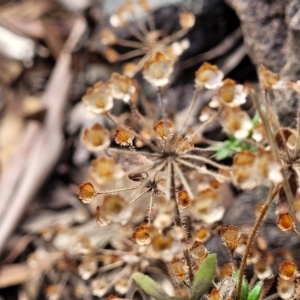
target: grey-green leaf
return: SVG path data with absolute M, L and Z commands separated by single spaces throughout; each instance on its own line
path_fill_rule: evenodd
M 247 300 L 248 298 L 249 288 L 248 283 L 245 277 L 243 276 L 242 284 L 241 288 L 240 299 L 243 300 Z M 233 277 L 236 281 L 236 282 L 238 281 L 239 273 L 240 272 L 235 272 L 233 276 Z
M 251 291 L 249 292 L 247 300 L 258 300 L 261 294 L 263 286 L 263 281 L 259 281 Z
M 207 258 L 203 261 L 198 270 L 194 279 L 191 292 L 191 300 L 197 300 L 201 298 L 209 289 L 212 284 L 215 273 L 216 265 L 216 255 L 214 254 L 209 254 Z
M 140 286 L 145 293 L 157 300 L 168 300 L 172 299 L 164 290 L 158 283 L 153 280 L 148 276 L 141 273 L 134 273 L 132 277 L 139 287 Z

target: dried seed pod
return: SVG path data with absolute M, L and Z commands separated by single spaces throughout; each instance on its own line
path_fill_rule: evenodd
M 195 236 L 195 240 L 199 241 L 203 243 L 209 239 L 211 235 L 208 229 L 203 225 L 201 225 L 201 226 L 197 231 Z
M 101 39 L 101 43 L 104 45 L 113 45 L 116 41 L 116 37 L 112 31 L 107 28 L 103 28 L 100 32 Z
M 181 12 L 179 16 L 179 22 L 182 28 L 187 29 L 189 29 L 193 27 L 195 23 L 195 15 L 192 13 L 187 11 L 185 12 Z
M 88 110 L 94 113 L 98 114 L 102 114 L 107 112 L 111 110 L 113 106 L 113 99 L 106 85 L 102 82 L 96 82 L 98 83 L 94 84 L 92 88 L 88 88 L 85 94 L 82 99 L 83 102 Z
M 93 295 L 100 298 L 104 296 L 108 291 L 109 284 L 108 283 L 105 279 L 106 278 L 96 278 L 95 280 L 94 278 L 91 284 L 91 288 L 92 292 Z
M 120 165 L 116 164 L 113 158 L 107 157 L 105 156 L 101 156 L 91 162 L 91 174 L 96 182 L 99 184 L 103 184 L 108 182 L 112 182 L 114 180 L 122 178 L 123 174 L 124 174 L 122 169 Z
M 194 146 L 193 142 L 190 141 L 188 137 L 176 136 L 174 136 L 172 142 L 172 147 L 176 153 L 182 153 L 194 147 Z
M 153 130 L 157 138 L 165 141 L 170 139 L 173 131 L 174 126 L 172 122 L 167 120 L 168 121 L 160 120 L 153 126 Z
M 246 102 L 247 93 L 245 88 L 244 86 L 240 84 L 236 84 L 235 80 L 227 79 L 223 81 L 223 85 L 218 89 L 216 96 L 219 102 L 225 106 L 230 107 L 238 107 Z
M 231 108 L 227 107 L 225 107 L 222 112 L 221 117 L 221 122 L 223 127 L 226 132 L 233 135 L 236 139 L 241 140 L 242 140 L 248 137 L 250 133 L 250 131 L 253 127 L 253 124 L 250 118 L 247 113 L 243 111 L 238 107 Z
M 295 289 L 295 284 L 294 280 L 285 280 L 281 278 L 278 278 L 277 287 L 277 292 L 280 297 L 285 300 L 291 299 L 294 293 Z
M 122 100 L 126 103 L 133 103 L 136 101 L 137 97 L 137 89 L 132 79 L 126 76 L 118 74 L 119 73 L 113 73 L 111 77 L 108 82 L 108 86 L 111 92 L 112 96 L 116 99 Z
M 204 87 L 208 89 L 215 89 L 221 86 L 224 75 L 222 71 L 219 70 L 218 66 L 214 65 L 212 65 L 208 62 L 204 62 L 196 72 L 195 77 L 195 85 L 197 89 L 201 89 Z
M 279 75 L 278 73 L 274 73 L 267 69 L 261 64 L 260 65 L 258 69 L 258 73 L 260 82 L 264 90 L 269 90 L 271 89 L 278 84 L 279 80 Z
M 297 273 L 297 269 L 294 263 L 293 263 L 289 261 L 284 261 L 280 264 L 279 271 L 279 276 L 284 280 L 292 280 L 296 278 Z
M 143 73 L 144 78 L 152 84 L 153 86 L 158 87 L 162 87 L 168 84 L 170 80 L 169 79 L 169 78 L 173 71 L 173 64 L 172 60 L 168 59 L 163 53 L 159 52 L 157 52 L 152 58 L 145 63 Z
M 280 128 L 280 131 L 277 131 L 275 135 L 275 141 L 277 144 L 280 150 L 284 150 L 285 149 L 285 145 L 289 150 L 293 150 L 296 148 L 298 136 L 297 131 L 289 128 Z
M 120 56 L 118 52 L 112 48 L 111 47 L 107 47 L 106 49 L 105 47 L 104 54 L 105 56 L 108 61 L 108 62 L 113 63 L 117 62 Z
M 94 187 L 92 183 L 88 182 L 85 182 L 80 185 L 79 186 L 79 190 L 78 192 L 79 200 L 80 198 L 83 203 L 88 203 L 92 202 L 97 195 L 97 192 Z
M 148 175 L 147 177 L 147 173 L 132 173 L 134 174 L 129 174 L 128 177 L 129 179 L 134 181 L 137 182 L 143 182 L 146 178 L 147 180 Z
M 191 200 L 186 190 L 182 190 L 177 193 L 178 204 L 179 202 L 180 207 L 185 208 L 189 207 L 191 204 Z
M 202 261 L 208 256 L 208 252 L 204 245 L 200 242 L 199 241 L 195 241 L 190 249 L 190 252 L 191 256 L 197 260 Z
M 137 227 L 136 227 L 133 233 L 131 238 L 137 243 L 140 245 L 148 245 L 151 243 L 152 239 L 151 235 L 150 234 L 149 229 L 145 226 L 141 225 Z
M 111 218 L 106 215 L 101 206 L 97 206 L 94 215 L 96 222 L 97 225 L 103 227 L 101 226 L 106 226 L 111 223 Z
M 184 260 L 177 257 L 174 257 L 171 261 L 169 265 L 169 268 L 172 274 L 180 281 L 185 281 L 186 277 L 188 273 L 188 268 Z
M 241 236 L 241 233 L 238 227 L 236 226 L 231 225 L 227 227 L 225 226 L 221 227 L 221 237 L 229 251 L 232 253 L 234 252 L 237 247 L 239 243 L 239 240 Z
M 278 215 L 277 220 L 277 226 L 283 231 L 293 231 L 294 229 L 294 219 L 292 215 L 287 212 L 286 213 L 282 213 Z
M 269 262 L 265 259 L 259 259 L 254 265 L 254 271 L 258 278 L 262 280 L 271 276 L 272 274 L 272 270 Z
M 85 257 L 84 259 L 79 265 L 77 269 L 79 274 L 83 280 L 87 280 L 97 272 L 98 265 L 98 261 L 95 256 Z
M 109 131 L 104 128 L 103 126 L 98 123 L 96 123 L 90 128 L 84 128 L 82 132 L 81 139 L 82 143 L 85 145 L 88 150 L 93 151 L 100 151 L 105 149 L 109 146 L 110 142 L 110 136 Z
M 218 290 L 214 288 L 211 292 L 209 296 L 209 299 L 212 300 L 221 300 L 220 297 L 219 290 Z
M 129 132 L 125 129 L 116 129 L 114 134 L 115 140 L 116 143 L 122 146 L 132 146 L 134 137 L 134 135 Z

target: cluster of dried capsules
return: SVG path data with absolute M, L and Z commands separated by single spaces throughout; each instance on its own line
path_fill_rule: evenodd
M 186 42 L 175 42 L 184 36 L 194 24 L 196 18 L 190 13 L 185 12 L 180 15 L 181 30 L 172 36 L 162 38 L 150 17 L 148 27 L 138 22 L 141 32 L 131 31 L 139 41 L 133 42 L 119 39 L 107 28 L 102 31 L 102 42 L 106 45 L 118 44 L 132 47 L 137 49 L 121 56 L 108 46 L 105 52 L 110 61 L 114 61 L 144 55 L 138 63 L 125 65 L 123 74 L 114 73 L 107 82 L 96 82 L 83 97 L 83 103 L 90 112 L 106 117 L 113 132 L 99 123 L 83 129 L 82 140 L 87 149 L 97 154 L 90 167 L 90 181 L 83 183 L 79 186 L 79 197 L 85 203 L 97 202 L 94 215 L 97 225 L 119 224 L 126 229 L 126 236 L 136 243 L 136 263 L 141 269 L 141 256 L 159 258 L 167 261 L 171 274 L 181 283 L 188 287 L 192 284 L 195 273 L 209 252 L 203 245 L 209 237 L 214 223 L 222 219 L 225 209 L 222 204 L 221 186 L 229 182 L 244 191 L 264 184 L 270 187 L 270 195 L 259 211 L 256 223 L 248 239 L 235 226 L 221 227 L 221 238 L 229 251 L 231 275 L 235 269 L 233 253 L 241 243 L 246 249 L 242 261 L 236 290 L 239 296 L 245 264 L 252 261 L 257 276 L 262 279 L 270 275 L 268 263 L 262 264 L 262 253 L 265 249 L 261 244 L 254 248 L 256 233 L 273 199 L 278 195 L 278 227 L 284 231 L 298 232 L 296 211 L 299 206 L 297 161 L 299 152 L 299 131 L 281 127 L 268 99 L 268 92 L 272 89 L 282 89 L 291 88 L 300 94 L 300 83 L 280 81 L 279 76 L 260 66 L 259 77 L 265 96 L 265 104 L 258 103 L 256 94 L 252 88 L 224 78 L 222 71 L 216 66 L 206 62 L 195 73 L 195 90 L 185 117 L 180 119 L 169 114 L 167 92 L 176 59 L 186 47 Z M 243 147 L 230 149 L 233 158 L 230 166 L 216 162 L 211 150 L 215 147 L 202 148 L 198 147 L 199 142 L 216 143 L 201 136 L 203 132 L 212 122 L 218 122 L 228 136 L 243 143 Z M 133 77 L 140 70 L 144 79 L 157 90 L 158 100 L 156 106 L 144 101 L 142 111 L 139 99 L 139 85 Z M 200 92 L 203 88 L 216 91 L 210 102 L 202 109 L 198 122 L 189 119 Z M 133 6 L 129 2 L 110 18 L 114 26 L 125 25 L 127 15 L 134 16 Z M 250 93 L 260 116 L 254 122 L 243 108 Z M 115 100 L 122 100 L 131 111 L 117 116 L 112 113 Z M 295 275 L 288 279 L 281 275 L 291 270 L 284 264 L 280 271 L 282 283 L 278 283 L 278 292 L 284 284 L 294 284 L 293 295 L 295 287 Z M 231 294 L 226 294 L 215 288 L 210 297 L 214 299 L 230 298 Z M 145 1 L 138 1 L 143 10 L 149 9 Z M 110 147 L 112 139 L 122 148 Z M 293 174 L 286 178 L 285 171 Z M 123 270 L 132 269 L 132 264 Z

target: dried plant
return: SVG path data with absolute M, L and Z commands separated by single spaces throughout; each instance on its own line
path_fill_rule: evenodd
M 222 219 L 224 212 L 220 190 L 222 185 L 230 183 L 242 190 L 250 190 L 261 185 L 269 186 L 269 194 L 263 205 L 258 209 L 255 223 L 248 237 L 238 226 L 229 225 L 220 227 L 220 237 L 229 254 L 230 265 L 223 278 L 219 276 L 219 282 L 206 298 L 213 299 L 232 299 L 253 300 L 262 299 L 272 285 L 270 261 L 262 259 L 262 251 L 267 257 L 268 251 L 257 245 L 257 233 L 270 206 L 277 197 L 278 229 L 299 234 L 299 183 L 299 141 L 300 121 L 297 119 L 297 129 L 281 127 L 269 100 L 269 93 L 275 89 L 293 89 L 300 94 L 300 83 L 280 80 L 279 76 L 261 66 L 258 71 L 264 99 L 259 96 L 259 92 L 249 85 L 242 85 L 230 79 L 223 79 L 224 75 L 217 66 L 206 62 L 195 72 L 195 90 L 184 118 L 179 121 L 169 113 L 167 92 L 177 57 L 170 49 L 174 46 L 174 41 L 185 35 L 195 22 L 192 13 L 185 12 L 180 15 L 181 30 L 172 36 L 162 38 L 155 28 L 153 19 L 146 25 L 138 21 L 140 32 L 132 31 L 139 42 L 121 40 L 106 28 L 102 32 L 102 42 L 108 45 L 119 44 L 138 49 L 121 56 L 108 47 L 106 53 L 110 61 L 126 59 L 140 55 L 145 55 L 138 64 L 125 67 L 124 75 L 115 72 L 106 83 L 98 82 L 83 95 L 83 101 L 89 111 L 105 117 L 113 131 L 98 123 L 82 131 L 82 143 L 99 156 L 91 162 L 90 181 L 79 185 L 79 198 L 85 203 L 97 202 L 94 215 L 97 225 L 108 226 L 112 223 L 129 230 L 127 242 L 139 259 L 129 264 L 121 260 L 122 270 L 118 280 L 124 279 L 124 274 L 145 270 L 140 261 L 155 258 L 163 260 L 168 267 L 170 276 L 174 282 L 174 295 L 179 299 L 200 299 L 209 289 L 215 275 L 216 259 L 203 244 L 211 234 L 212 224 Z M 278 294 L 284 299 L 298 296 L 299 284 L 296 266 L 291 261 L 284 261 L 279 268 Z M 156 299 L 173 299 L 152 279 L 137 272 L 133 278 L 146 293 Z M 140 100 L 138 82 L 132 78 L 140 69 L 145 80 L 157 90 L 157 105 Z M 190 115 L 202 89 L 214 90 L 215 94 L 207 106 L 202 109 L 198 124 L 189 122 Z M 213 123 L 219 123 L 228 137 L 227 142 L 215 142 L 203 137 L 203 132 Z M 134 9 L 128 2 L 111 17 L 111 24 L 121 26 L 126 24 L 133 29 L 126 21 L 126 15 L 134 16 Z M 97 263 L 93 257 L 88 257 L 81 263 L 87 265 L 88 275 L 79 268 L 82 278 L 88 280 L 97 270 Z M 252 264 L 256 276 L 260 281 L 250 288 L 244 276 L 246 263 Z M 114 101 L 124 101 L 131 111 L 117 116 L 111 113 Z M 102 280 L 93 284 L 98 296 L 106 294 L 111 286 Z M 247 99 L 255 104 L 257 112 L 252 118 L 242 107 Z M 235 262 L 235 254 L 243 244 L 241 263 L 237 266 Z M 114 279 L 114 290 L 124 295 L 128 289 L 118 288 Z M 142 10 L 148 11 L 147 1 L 138 1 Z M 198 146 L 202 141 L 209 146 L 202 148 Z M 222 163 L 227 157 L 232 157 L 231 162 Z M 118 299 L 111 296 L 107 299 Z

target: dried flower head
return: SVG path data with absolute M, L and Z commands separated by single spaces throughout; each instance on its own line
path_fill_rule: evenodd
M 176 135 L 176 136 L 173 137 L 172 145 L 172 149 L 177 153 L 182 153 L 194 147 L 193 141 L 192 143 L 188 137 L 184 137 Z
M 112 96 L 116 99 L 118 99 L 124 101 L 125 103 L 129 103 L 129 102 L 133 103 L 136 101 L 137 95 L 137 90 L 131 78 L 128 77 L 117 73 L 113 73 L 109 81 L 108 82 L 108 86 L 111 92 Z
M 106 278 L 97 278 L 93 280 L 91 284 L 92 294 L 95 296 L 100 298 L 104 296 L 107 292 L 109 287 L 108 282 L 104 279 Z
M 157 138 L 165 141 L 170 139 L 171 138 L 174 126 L 172 122 L 170 121 L 159 120 L 153 127 L 153 130 Z
M 97 192 L 94 187 L 92 183 L 88 182 L 83 182 L 85 183 L 80 184 L 79 187 L 78 195 L 82 202 L 84 203 L 88 203 L 92 202 L 97 195 Z
M 230 107 L 237 107 L 245 103 L 247 94 L 244 86 L 240 84 L 236 84 L 236 82 L 230 79 L 225 79 L 227 80 L 224 80 L 223 84 L 218 90 L 216 95 L 218 99 L 220 104 Z
M 271 276 L 272 275 L 272 271 L 270 262 L 267 259 L 263 258 L 264 259 L 259 259 L 258 261 L 254 263 L 254 271 L 257 277 L 262 280 Z
M 204 62 L 197 71 L 195 75 L 195 85 L 197 89 L 201 89 L 204 87 L 208 89 L 215 89 L 221 86 L 224 75 L 222 71 L 220 71 L 216 65 L 211 65 L 210 63 Z
M 196 231 L 195 238 L 196 241 L 199 241 L 203 243 L 207 241 L 210 237 L 211 236 L 210 232 L 207 227 L 206 227 L 203 225 L 201 225 L 199 229 Z
M 203 242 L 195 241 L 190 249 L 190 253 L 193 258 L 201 262 L 202 261 L 208 256 L 208 252 L 204 245 L 201 243 Z
M 184 282 L 188 273 L 188 268 L 184 260 L 177 257 L 174 257 L 170 263 L 169 265 L 169 269 L 172 275 L 173 274 L 176 278 L 176 279 L 182 282 L 183 280 Z
M 104 213 L 115 221 L 120 221 L 125 218 L 128 218 L 130 213 L 126 208 L 128 207 L 128 204 L 126 200 L 121 196 L 117 194 L 109 194 L 104 197 L 102 205 L 102 209 Z
M 101 43 L 104 45 L 113 45 L 116 41 L 116 37 L 112 31 L 107 28 L 103 28 L 100 32 L 101 39 Z
M 113 106 L 113 99 L 105 84 L 102 82 L 97 82 L 92 88 L 88 88 L 85 95 L 83 96 L 82 100 L 88 110 L 94 113 L 98 114 L 102 114 L 107 112 L 111 110 Z
M 295 289 L 295 284 L 294 280 L 285 280 L 279 277 L 278 279 L 277 286 L 277 292 L 280 297 L 285 300 L 291 299 L 294 293 Z
M 195 15 L 193 13 L 186 11 L 185 12 L 181 12 L 179 16 L 179 22 L 182 28 L 187 29 L 189 29 L 193 27 L 195 23 Z
M 278 84 L 279 80 L 279 74 L 271 72 L 271 71 L 267 69 L 261 64 L 259 65 L 258 71 L 260 82 L 263 87 L 265 90 L 269 90 L 271 89 Z
M 85 258 L 84 259 L 79 265 L 78 268 L 78 272 L 81 277 L 83 280 L 87 280 L 97 272 L 98 262 L 95 256 L 90 256 Z
M 168 59 L 163 53 L 159 52 L 157 52 L 154 56 L 145 63 L 144 68 L 143 75 L 146 80 L 150 82 L 153 86 L 158 87 L 162 87 L 168 84 L 169 82 L 169 78 L 171 74 L 173 71 L 173 64 L 172 60 Z
M 85 145 L 88 150 L 97 152 L 106 149 L 110 144 L 110 136 L 109 131 L 104 128 L 103 126 L 98 123 L 96 123 L 90 128 L 84 128 L 82 132 L 81 139 L 82 143 Z
M 293 263 L 289 261 L 284 261 L 280 264 L 279 271 L 279 276 L 284 280 L 292 280 L 296 278 L 297 273 L 297 269 L 294 263 Z
M 248 137 L 251 129 L 253 128 L 253 123 L 252 123 L 250 118 L 247 113 L 239 109 L 239 107 L 231 108 L 227 108 L 227 107 L 223 109 L 221 116 L 221 122 L 225 131 L 230 134 L 232 134 L 236 139 L 241 140 L 242 140 Z
M 116 129 L 114 136 L 115 138 L 115 142 L 120 145 L 123 146 L 132 146 L 134 137 L 134 135 L 130 133 L 130 132 L 125 129 L 119 128 L 121 129 Z
M 112 48 L 110 47 L 108 47 L 104 49 L 104 54 L 106 58 L 108 61 L 108 62 L 112 63 L 117 62 L 120 56 L 118 52 Z
M 138 244 L 141 245 L 148 245 L 151 243 L 152 239 L 151 235 L 149 231 L 148 227 L 141 225 L 137 227 L 136 227 L 133 233 L 131 238 Z
M 253 152 L 249 151 L 241 151 L 241 152 L 235 155 L 233 161 L 233 181 L 235 184 L 243 189 L 250 189 L 254 188 L 257 184 L 254 169 L 255 158 L 255 154 Z
M 233 253 L 237 247 L 238 246 L 241 235 L 241 233 L 238 227 L 236 226 L 231 225 L 227 227 L 225 226 L 221 227 L 221 237 L 222 239 L 229 251 Z
M 292 215 L 287 212 L 286 213 L 282 213 L 278 215 L 277 222 L 277 226 L 283 231 L 293 231 L 294 229 L 294 219 Z
M 185 208 L 189 207 L 191 204 L 191 200 L 189 196 L 187 191 L 186 190 L 182 190 L 177 193 L 177 195 L 178 203 L 180 207 Z

